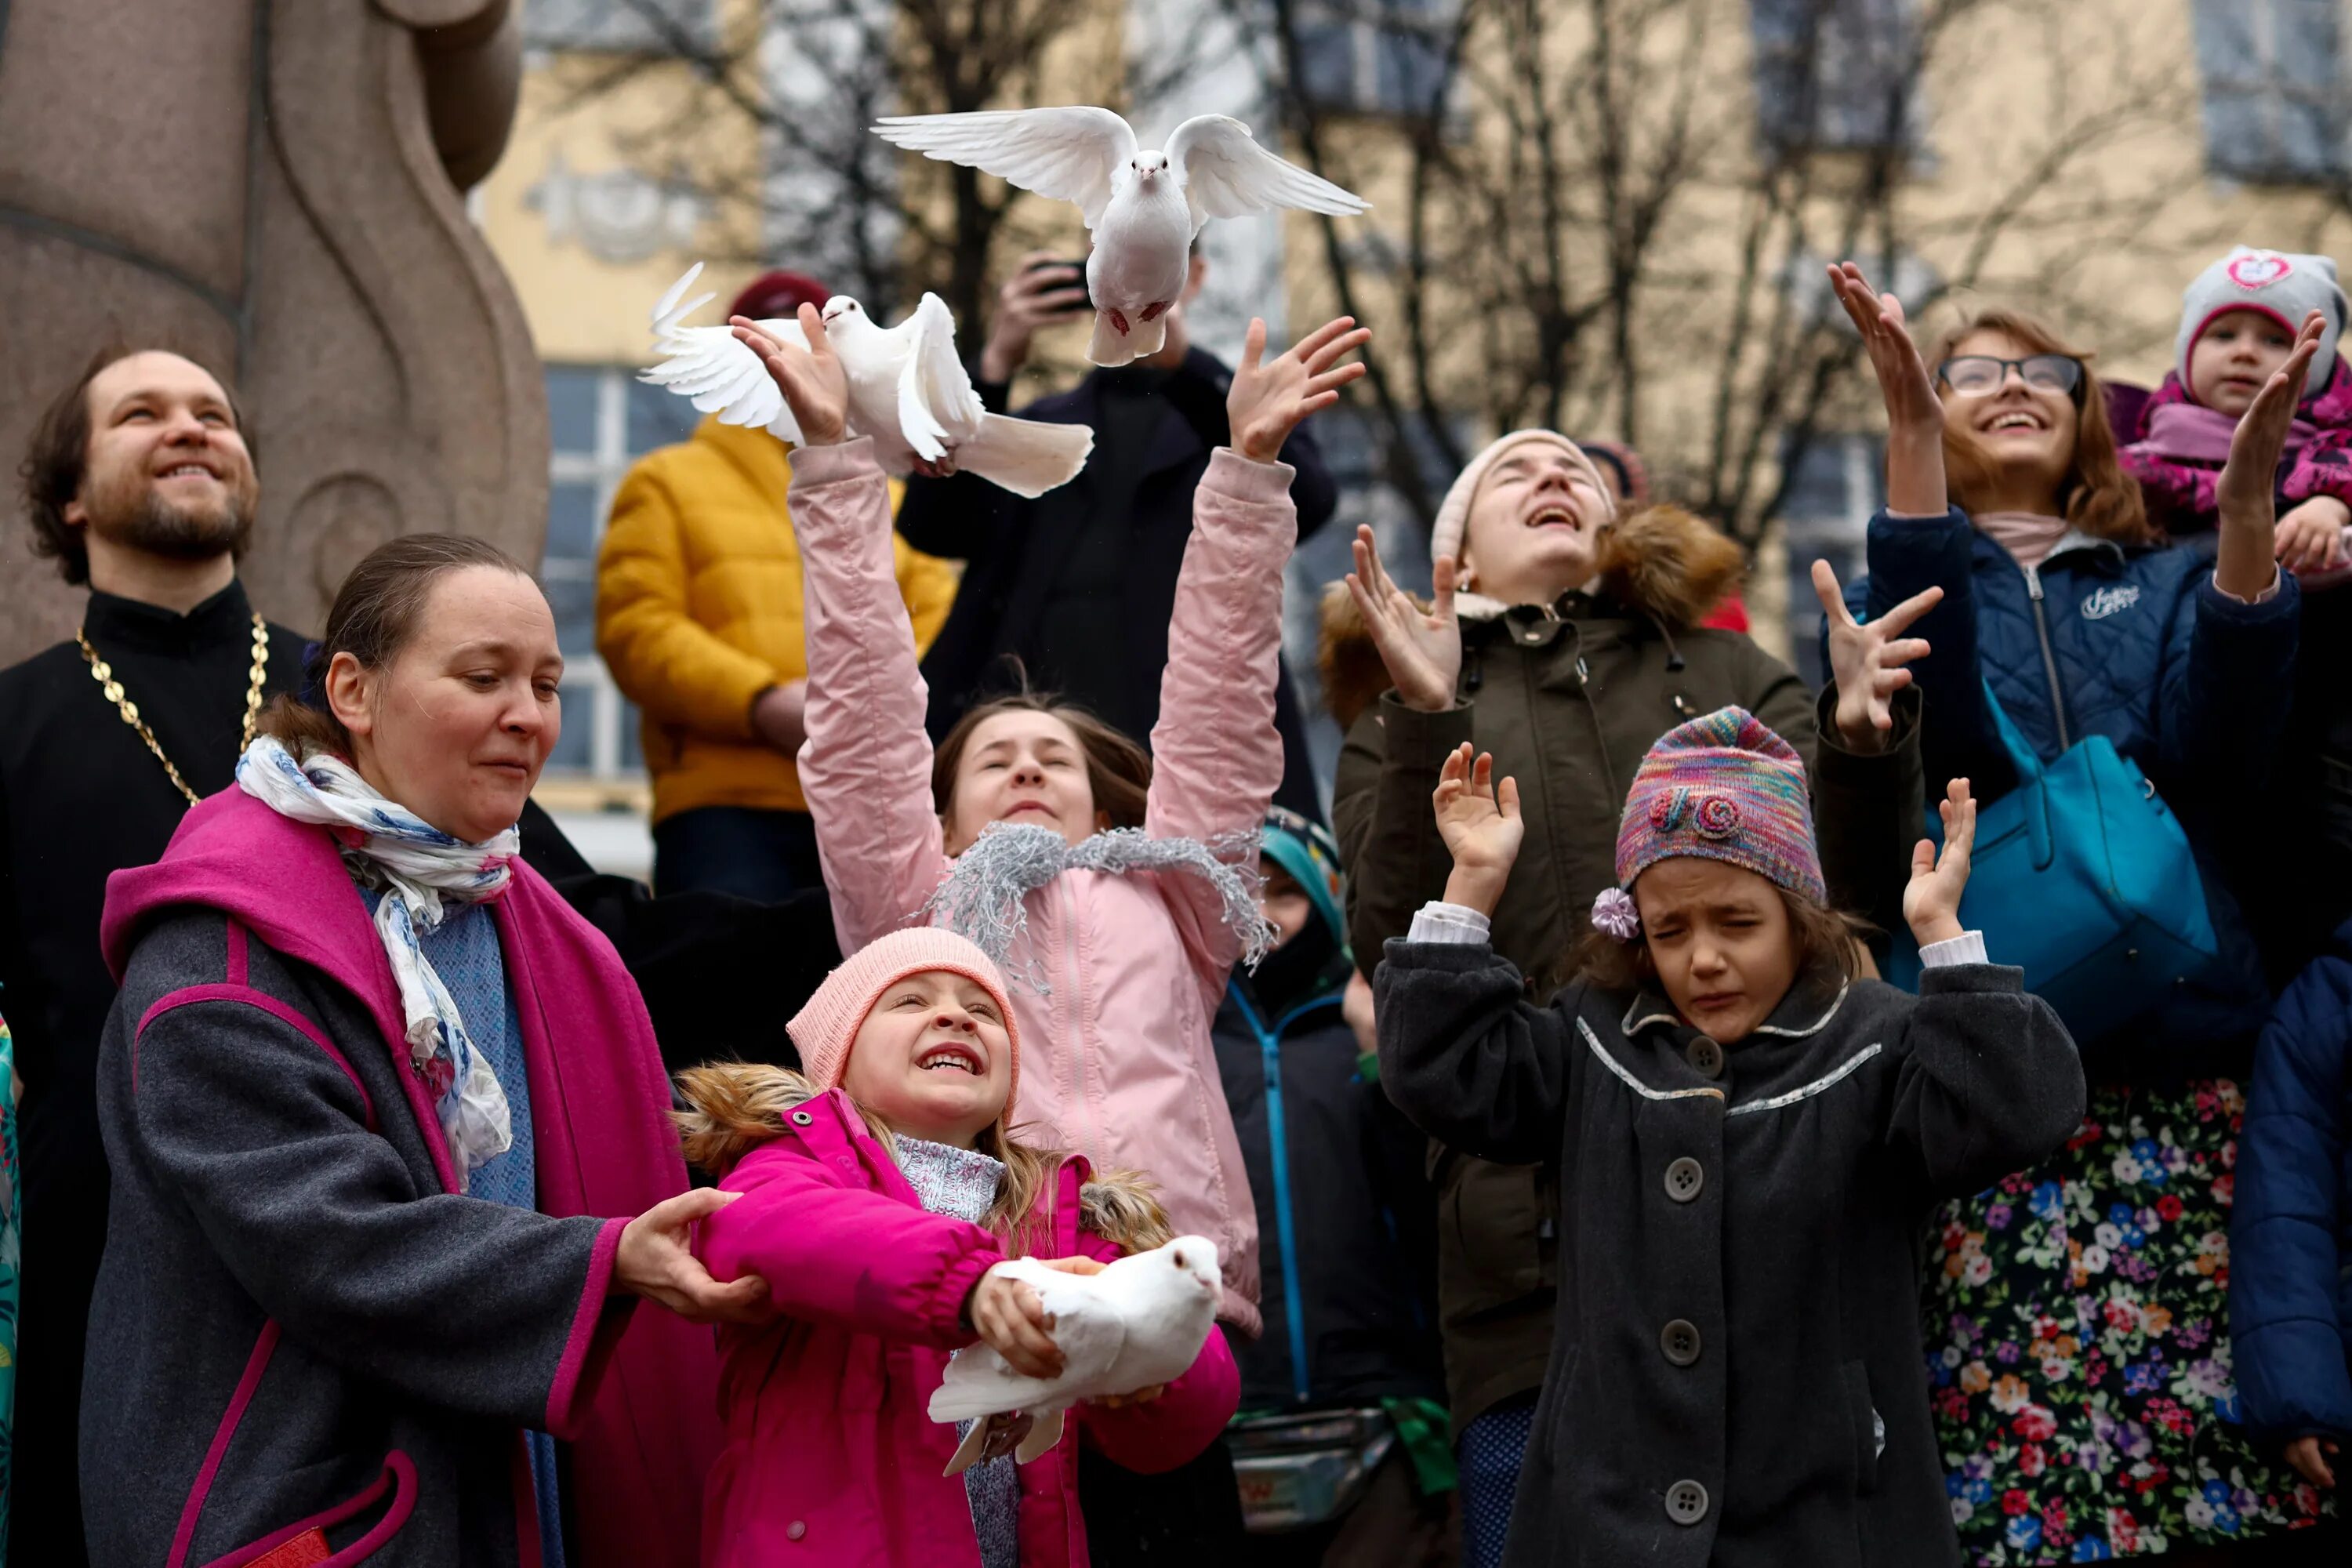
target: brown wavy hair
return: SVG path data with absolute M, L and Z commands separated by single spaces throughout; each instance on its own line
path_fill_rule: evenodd
M 2026 354 L 2064 354 L 2083 364 L 2083 374 L 2075 394 L 2078 420 L 2073 461 L 2061 486 L 2062 514 L 2068 524 L 2092 535 L 2126 543 L 2155 542 L 2160 536 L 2147 518 L 2137 481 L 2121 467 L 2102 384 L 2091 364 L 2093 353 L 2068 345 L 2039 320 L 2013 310 L 1995 309 L 1964 319 L 1940 334 L 1927 361 L 1931 375 L 1966 337 L 1980 332 L 1998 332 L 2022 345 Z M 1997 481 L 1997 467 L 1991 456 L 1965 433 L 1956 433 L 1948 422 L 1943 441 L 1949 498 L 1965 510 L 1977 510 L 1976 500 Z
M 722 1062 L 685 1069 L 675 1079 L 688 1109 L 671 1112 L 682 1136 L 687 1161 L 721 1176 L 754 1148 L 784 1134 L 789 1111 L 819 1093 L 814 1082 L 800 1072 L 769 1064 Z M 999 1160 L 1007 1168 L 995 1201 L 980 1222 L 1018 1256 L 1034 1241 L 1049 1244 L 1047 1226 L 1063 1152 L 1033 1146 L 1015 1139 L 1002 1118 L 975 1140 L 979 1151 Z M 1152 1249 L 1173 1238 L 1170 1222 L 1144 1179 L 1124 1172 L 1102 1172 L 1081 1187 L 1081 1225 L 1129 1252 Z M 871 1110 L 856 1107 L 872 1135 L 895 1155 L 896 1131 Z

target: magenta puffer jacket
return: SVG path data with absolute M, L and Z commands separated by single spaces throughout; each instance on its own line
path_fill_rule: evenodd
M 785 1317 L 766 1329 L 723 1329 L 720 1408 L 726 1445 L 709 1479 L 703 1529 L 704 1568 L 767 1568 L 797 1563 L 880 1568 L 978 1568 L 979 1553 L 962 1479 L 941 1475 L 958 1443 L 954 1424 L 931 1422 L 925 1410 L 953 1351 L 976 1340 L 961 1318 L 968 1292 L 1004 1254 L 992 1234 L 963 1220 L 929 1214 L 847 1098 L 836 1089 L 795 1108 L 783 1135 L 747 1154 L 719 1184 L 745 1195 L 702 1224 L 696 1250 L 719 1279 L 759 1272 Z M 1239 1374 L 1222 1332 L 1213 1329 L 1192 1369 L 1151 1403 L 1118 1409 L 1075 1407 L 1057 1447 L 1020 1469 L 1019 1560 L 1024 1568 L 1085 1568 L 1089 1559 L 1076 1489 L 1081 1441 L 1124 1468 L 1151 1474 L 1195 1458 L 1221 1432 L 1238 1404 Z M 1040 1257 L 1117 1258 L 1118 1247 L 1079 1229 L 1080 1187 L 1091 1173 L 1082 1156 L 1064 1160 L 1050 1214 L 1034 1216 Z
M 2160 408 L 2193 401 L 2175 371 L 2141 405 L 2134 428 L 2117 432 L 2120 465 L 2138 481 L 2150 520 L 2173 536 L 2212 529 L 2217 524 L 2220 465 L 2166 457 L 2150 443 L 2151 427 Z M 2281 511 L 2318 495 L 2331 496 L 2352 506 L 2352 367 L 2340 358 L 2321 391 L 2303 399 L 2295 418 L 2316 431 L 2282 467 L 2276 481 Z
M 1151 1179 L 1179 1234 L 1201 1234 L 1219 1245 L 1226 1289 L 1221 1317 L 1254 1339 L 1260 1331 L 1255 1204 L 1213 1056 L 1211 1027 L 1241 944 L 1209 889 L 1190 876 L 1068 871 L 1026 899 L 1027 930 L 1006 967 L 1045 975 L 1045 994 L 1016 984 L 1013 997 L 1025 1046 L 1019 1111 L 1029 1141 L 1075 1150 L 1103 1168 L 1131 1169 Z M 912 922 L 951 867 L 929 787 L 933 761 L 910 622 L 892 574 L 887 489 L 866 440 L 796 450 L 790 508 L 803 558 L 809 686 L 800 770 L 845 953 Z M 1205 841 L 1255 834 L 1284 769 L 1275 715 L 1283 569 L 1297 532 L 1287 465 L 1257 463 L 1220 447 L 1195 492 L 1193 530 L 1177 587 L 1144 831 Z

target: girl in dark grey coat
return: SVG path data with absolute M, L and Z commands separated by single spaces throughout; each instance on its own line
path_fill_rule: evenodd
M 1519 972 L 1493 954 L 1486 930 L 1522 837 L 1517 786 L 1464 747 L 1445 763 L 1434 810 L 1454 864 L 1445 891 L 1388 951 L 1376 982 L 1382 1078 L 1395 1101 L 1432 1135 L 1491 1160 L 1559 1162 L 1561 1282 L 1555 1342 L 1523 1468 L 1506 1560 L 1514 1568 L 1853 1568 L 1957 1563 L 1958 1556 L 1927 1405 L 1917 1315 L 1916 1236 L 1937 1196 L 1969 1192 L 2056 1147 L 2078 1125 L 2084 1082 L 2062 1024 L 1957 921 L 1975 823 L 1965 780 L 1942 805 L 1947 847 L 1918 846 L 1903 906 L 1928 968 L 1918 997 L 1850 975 L 1854 944 L 1825 900 L 1801 758 L 1742 710 L 1725 709 L 1675 729 L 1642 763 L 1620 826 L 1615 887 L 1597 900 L 1577 979 L 1542 1009 L 1525 1002 Z

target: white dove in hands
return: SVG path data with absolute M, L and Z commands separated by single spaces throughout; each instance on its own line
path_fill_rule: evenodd
M 1949 780 L 1947 797 L 1938 804 L 1945 838 L 1940 855 L 1932 840 L 1922 838 L 1913 849 L 1911 879 L 1903 896 L 1903 912 L 1916 942 L 1922 948 L 1965 934 L 1958 912 L 1969 874 L 1977 811 L 1966 777 Z
M 1339 317 L 1302 338 L 1291 350 L 1262 364 L 1267 331 L 1263 319 L 1252 319 L 1241 361 L 1228 391 L 1227 406 L 1232 445 L 1241 455 L 1261 464 L 1275 462 L 1295 427 L 1310 415 L 1338 402 L 1339 389 L 1367 373 L 1361 360 L 1341 364 L 1339 359 L 1370 341 L 1370 330 L 1356 326 L 1352 317 Z
M 1496 784 L 1491 753 L 1478 753 L 1473 762 L 1473 747 L 1467 742 L 1446 758 L 1433 800 L 1437 826 L 1454 861 L 1444 900 L 1492 916 L 1524 839 L 1524 826 L 1516 780 L 1507 776 Z
M 1352 548 L 1356 569 L 1345 576 L 1346 586 L 1403 704 L 1424 713 L 1443 711 L 1454 705 L 1463 658 L 1461 635 L 1454 605 L 1457 572 L 1453 557 L 1441 558 L 1433 564 L 1433 605 L 1425 611 L 1390 578 L 1381 563 L 1372 529 L 1360 525 Z
M 845 438 L 849 395 L 847 375 L 827 336 L 821 316 L 814 306 L 803 302 L 799 308 L 799 323 L 806 346 L 769 334 L 760 322 L 740 316 L 730 318 L 730 330 L 733 337 L 758 356 L 789 406 L 803 446 L 836 445 Z
M 1912 672 L 1902 667 L 1931 651 L 1927 640 L 1899 635 L 1942 600 L 1943 588 L 1932 585 L 1868 623 L 1857 623 L 1845 603 L 1833 569 L 1825 560 L 1816 559 L 1811 569 L 1812 580 L 1827 622 L 1829 652 L 1837 696 L 1835 721 L 1840 736 L 1851 751 L 1873 753 L 1883 749 L 1893 729 L 1892 702 L 1893 695 L 1912 682 Z

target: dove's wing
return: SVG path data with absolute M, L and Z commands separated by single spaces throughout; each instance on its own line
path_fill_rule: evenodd
M 935 461 L 946 454 L 947 444 L 976 431 L 986 413 L 955 350 L 953 314 L 937 295 L 925 292 L 914 314 L 896 331 L 909 332 L 912 343 L 898 378 L 898 413 L 902 432 L 919 457 Z
M 1207 218 L 1238 216 L 1273 207 L 1287 207 L 1336 216 L 1351 216 L 1369 210 L 1370 204 L 1344 189 L 1291 163 L 1258 144 L 1244 123 L 1227 116 L 1211 115 L 1189 119 L 1176 129 L 1164 150 L 1171 165 L 1182 178 L 1196 230 Z
M 686 327 L 676 324 L 676 310 L 655 343 L 666 360 L 642 373 L 641 379 L 688 399 L 700 413 L 716 413 L 722 424 L 764 426 L 781 438 L 798 444 L 802 435 L 782 394 L 758 354 L 725 327 Z M 805 349 L 808 342 L 798 321 L 777 319 L 756 323 L 772 338 Z
M 1124 119 L 1108 110 L 1087 106 L 884 118 L 873 129 L 887 142 L 935 159 L 976 167 L 1035 194 L 1079 205 L 1090 229 L 1097 224 L 1111 197 L 1116 175 L 1138 153 L 1134 132 Z
M 979 1344 L 960 1352 L 950 1363 L 943 1383 L 929 1399 L 928 1412 L 932 1421 L 947 1421 L 1016 1409 L 1065 1405 L 1093 1394 L 1096 1384 L 1112 1370 L 1125 1335 L 1124 1318 L 1115 1303 L 1089 1288 L 1090 1279 L 1046 1268 L 1025 1258 L 999 1264 L 992 1269 L 1033 1286 L 1055 1321 L 1051 1335 L 1065 1359 L 1064 1373 L 1054 1379 L 1033 1378 L 1014 1372 L 994 1351 Z

